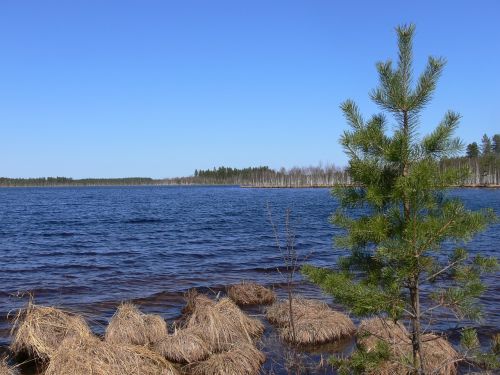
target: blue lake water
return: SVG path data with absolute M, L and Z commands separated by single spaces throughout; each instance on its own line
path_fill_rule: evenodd
M 292 226 L 296 234 L 297 249 L 311 263 L 324 266 L 332 265 L 342 251 L 333 249 L 332 238 L 336 231 L 327 220 L 337 206 L 328 189 L 248 189 L 236 187 L 87 187 L 83 188 L 0 188 L 0 345 L 7 345 L 9 324 L 6 318 L 9 311 L 27 302 L 17 295 L 24 290 L 34 294 L 36 303 L 56 305 L 81 311 L 91 316 L 97 330 L 104 325 L 120 300 L 135 300 L 145 311 L 159 312 L 169 320 L 179 315 L 182 304 L 182 294 L 191 287 L 204 287 L 218 290 L 225 285 L 244 280 L 253 280 L 269 285 L 283 283 L 283 278 L 275 269 L 284 264 L 277 249 L 269 220 L 268 203 L 273 210 L 274 221 L 283 225 L 285 208 L 292 210 Z M 490 288 L 485 296 L 485 320 L 479 325 L 483 333 L 500 328 L 500 274 L 486 278 Z M 492 207 L 500 216 L 500 189 L 458 189 L 450 192 L 461 197 L 469 208 Z M 500 248 L 500 224 L 495 224 L 468 244 L 471 252 L 479 251 L 487 255 L 498 256 Z M 298 288 L 304 293 L 321 296 L 316 287 L 302 283 Z

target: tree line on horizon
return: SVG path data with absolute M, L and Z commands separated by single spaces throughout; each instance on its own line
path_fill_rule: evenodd
M 111 178 L 94 178 L 76 179 L 65 177 L 50 177 L 28 178 L 12 178 L 0 177 L 0 186 L 7 187 L 40 187 L 63 186 L 100 186 L 139 185 L 151 185 L 158 184 L 158 180 L 146 177 Z
M 349 185 L 352 181 L 346 168 L 338 167 L 332 164 L 314 166 L 273 169 L 267 166 L 240 168 L 234 168 L 222 166 L 211 169 L 196 169 L 192 176 L 161 179 L 155 179 L 147 177 L 107 178 L 94 178 L 76 179 L 65 177 L 13 178 L 0 177 L 0 187 L 21 187 L 80 186 L 160 185 L 235 185 L 259 187 L 327 187 L 339 185 Z M 443 159 L 440 163 L 442 173 L 451 168 L 459 168 L 470 171 L 464 181 L 464 186 L 479 186 L 500 185 L 500 134 L 494 134 L 491 138 L 484 134 L 480 143 L 474 142 L 467 145 L 465 155 L 456 157 Z

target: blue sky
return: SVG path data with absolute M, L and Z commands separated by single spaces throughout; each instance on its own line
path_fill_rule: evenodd
M 168 177 L 192 174 L 194 170 L 222 165 L 236 167 L 264 165 L 283 167 L 316 165 L 320 162 L 346 165 L 346 159 L 338 143 L 339 134 L 347 127 L 338 106 L 347 97 L 356 100 L 367 117 L 377 110 L 366 95 L 378 83 L 374 63 L 396 56 L 395 25 L 412 22 L 417 25 L 415 45 L 416 72 L 420 71 L 429 55 L 445 56 L 448 63 L 432 102 L 422 117 L 422 134 L 436 125 L 447 109 L 454 109 L 464 115 L 458 135 L 466 142 L 478 141 L 484 133 L 500 133 L 500 6 L 498 1 L 409 1 L 237 0 L 118 1 L 106 0 L 34 1 L 1 0 L 0 7 L 0 127 L 2 138 L 0 153 L 0 176 L 19 177 L 43 176 L 96 177 L 144 176 Z

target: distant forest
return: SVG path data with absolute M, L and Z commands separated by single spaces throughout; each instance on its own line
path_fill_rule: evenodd
M 10 178 L 0 177 L 0 186 L 9 187 L 17 186 L 22 187 L 41 186 L 40 187 L 48 186 L 46 187 L 55 186 L 91 186 L 122 185 L 151 185 L 160 184 L 162 180 L 155 180 L 151 178 L 140 177 L 120 178 L 96 178 L 76 179 L 64 177 L 51 177 L 29 178 Z
M 141 177 L 102 179 L 95 178 L 81 179 L 75 179 L 63 177 L 30 178 L 22 179 L 0 178 L 0 187 L 29 186 L 97 186 L 141 185 L 236 185 L 254 187 L 328 187 L 341 184 L 350 184 L 350 179 L 347 169 L 329 165 L 324 166 L 284 168 L 275 170 L 266 166 L 245 168 L 241 169 L 226 167 L 221 167 L 205 170 L 195 170 L 193 176 L 164 179 L 156 179 Z M 441 168 L 445 170 L 451 167 L 462 167 L 470 170 L 470 177 L 464 182 L 464 186 L 500 186 L 500 134 L 495 134 L 490 138 L 485 134 L 478 145 L 475 141 L 467 146 L 465 156 L 446 159 L 441 162 Z
M 466 155 L 462 157 L 450 158 L 442 161 L 441 165 L 443 170 L 450 167 L 459 167 L 468 168 L 470 172 L 469 178 L 464 183 L 464 185 L 475 186 L 500 186 L 500 134 L 494 134 L 491 138 L 484 134 L 479 144 L 475 142 L 468 144 L 466 148 Z

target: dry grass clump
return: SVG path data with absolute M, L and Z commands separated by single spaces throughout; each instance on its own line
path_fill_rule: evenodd
M 303 316 L 308 316 L 312 313 L 322 313 L 320 312 L 331 310 L 329 306 L 325 303 L 317 300 L 307 299 L 298 297 L 292 299 L 292 313 L 294 320 L 298 320 Z M 270 323 L 281 327 L 290 325 L 289 300 L 285 299 L 275 303 L 267 308 L 266 315 Z
M 255 375 L 259 374 L 261 366 L 265 360 L 265 355 L 254 346 L 250 344 L 240 343 L 231 347 L 226 351 L 211 355 L 207 360 L 196 363 L 190 367 L 190 373 L 193 375 Z
M 156 342 L 166 336 L 168 332 L 166 323 L 162 317 L 157 315 L 147 315 L 138 310 L 136 306 L 130 303 L 122 303 L 118 308 L 109 323 L 105 333 L 105 341 L 117 344 L 146 345 Z
M 288 300 L 284 300 L 274 304 L 267 311 L 267 316 L 270 322 L 281 327 L 280 334 L 284 340 L 303 345 L 328 343 L 352 335 L 355 331 L 355 327 L 351 319 L 346 315 L 333 310 L 325 303 L 318 301 L 298 298 L 292 299 L 292 313 L 294 326 L 295 330 L 293 330 L 290 320 L 290 309 Z
M 275 292 L 261 285 L 256 283 L 251 283 L 244 282 L 231 286 L 228 290 L 228 295 L 236 304 L 241 306 L 256 305 L 262 305 L 271 304 L 276 301 L 276 296 Z
M 190 363 L 204 360 L 212 353 L 212 346 L 203 339 L 202 327 L 191 327 L 188 328 L 177 330 L 171 336 L 170 334 L 154 344 L 154 350 L 169 360 L 178 363 Z
M 92 336 L 92 332 L 83 318 L 56 308 L 35 305 L 30 301 L 25 309 L 20 309 L 16 316 L 12 330 L 13 339 L 12 337 L 11 349 L 14 353 L 27 352 L 28 355 L 44 360 L 50 359 L 58 349 L 61 343 L 65 338 L 70 337 L 84 338 Z
M 199 293 L 196 289 L 190 289 L 185 295 L 186 305 L 183 307 L 182 312 L 184 314 L 189 315 L 193 313 L 196 307 L 201 308 L 201 306 L 214 306 L 215 302 L 207 296 Z
M 141 346 L 124 344 L 120 345 L 102 341 L 94 336 L 86 339 L 71 337 L 67 338 L 61 345 L 59 349 L 50 361 L 45 373 L 45 375 L 124 375 L 179 375 L 180 373 L 174 366 L 160 355 L 151 351 L 147 347 Z
M 386 342 L 389 346 L 392 358 L 385 363 L 378 369 L 371 374 L 375 375 L 410 374 L 411 372 L 408 361 L 412 354 L 412 348 L 410 335 L 406 328 L 400 323 L 396 323 L 387 319 L 377 318 L 371 318 L 362 321 L 358 330 L 358 343 L 364 346 L 367 351 L 373 351 L 378 341 Z M 457 374 L 457 364 L 458 354 L 447 340 L 434 334 L 424 334 L 421 339 L 424 370 L 426 373 L 438 375 L 453 375 Z
M 281 329 L 280 334 L 283 339 L 290 342 L 295 342 L 302 345 L 317 344 L 332 342 L 351 335 L 355 333 L 355 327 L 352 321 L 347 315 L 332 310 L 324 312 L 317 316 L 312 315 L 309 317 L 304 316 L 294 321 L 295 333 L 295 339 L 290 326 L 286 326 Z
M 391 320 L 376 317 L 362 320 L 359 326 L 357 334 L 358 338 L 358 343 L 363 346 L 364 346 L 367 351 L 371 351 L 375 348 L 378 341 L 383 341 L 392 346 L 397 347 L 406 344 L 410 342 L 409 333 L 405 326 L 399 322 L 395 322 Z
M 250 317 L 245 313 L 232 301 L 228 298 L 223 298 L 215 304 L 215 309 L 221 314 L 227 317 L 231 322 L 233 324 L 242 328 L 243 332 L 251 338 L 255 339 L 260 337 L 264 331 L 264 327 L 263 323 L 259 320 L 255 318 Z
M 199 327 L 204 340 L 217 350 L 221 350 L 229 344 L 244 341 L 251 343 L 252 340 L 260 336 L 264 330 L 263 324 L 257 319 L 250 318 L 242 311 L 228 298 L 223 298 L 217 303 L 203 296 L 195 295 L 193 299 L 188 302 L 189 309 L 186 311 L 192 311 L 188 317 L 186 326 L 190 328 Z
M 14 369 L 15 368 L 9 366 L 6 359 L 4 358 L 5 359 L 0 359 L 0 375 L 15 375 L 19 373 Z

